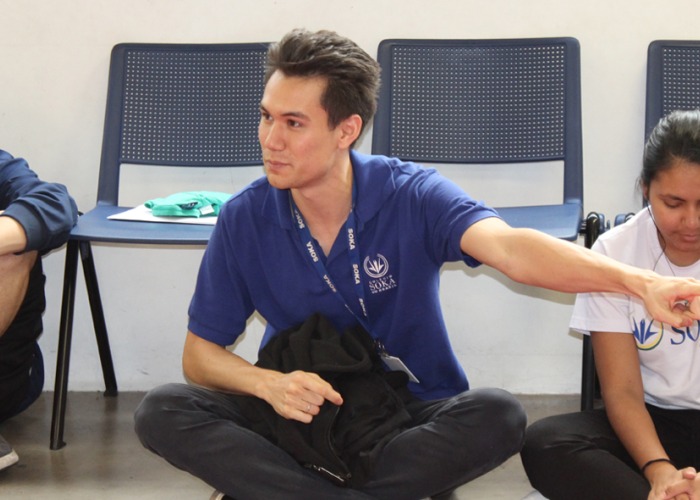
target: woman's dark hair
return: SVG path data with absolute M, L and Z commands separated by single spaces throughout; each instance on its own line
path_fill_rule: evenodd
M 674 111 L 662 118 L 652 131 L 646 143 L 644 150 L 642 171 L 639 178 L 640 187 L 645 190 L 659 173 L 669 168 L 673 165 L 674 160 L 679 159 L 694 163 L 700 164 L 700 109 L 684 111 Z
M 351 115 L 358 114 L 362 120 L 362 131 L 375 114 L 380 77 L 380 71 L 378 63 L 354 42 L 331 31 L 324 30 L 316 32 L 298 29 L 284 36 L 281 41 L 270 46 L 267 58 L 265 84 L 275 71 L 279 71 L 286 76 L 299 77 L 321 77 L 326 79 L 327 86 L 321 98 L 321 105 L 328 114 L 329 126 L 334 128 Z

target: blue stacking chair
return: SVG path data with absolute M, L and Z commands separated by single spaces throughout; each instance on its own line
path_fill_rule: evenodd
M 393 39 L 381 41 L 378 50 L 383 82 L 373 128 L 372 153 L 432 164 L 525 164 L 535 162 L 562 162 L 564 167 L 561 203 L 497 208 L 503 218 L 513 227 L 530 227 L 569 241 L 576 240 L 583 226 L 582 213 L 583 183 L 579 43 L 574 37 L 556 38 L 484 40 L 427 40 Z
M 583 233 L 585 246 L 590 247 L 606 226 L 605 217 L 594 211 L 582 220 L 583 182 L 580 77 L 580 48 L 577 40 L 570 37 L 554 38 L 480 40 L 385 40 L 380 43 L 378 53 L 383 82 L 373 133 L 372 152 L 426 163 L 491 164 L 525 164 L 533 162 L 563 162 L 562 203 L 496 208 L 510 226 L 533 228 L 571 242 Z M 589 398 L 591 375 L 595 373 L 589 340 L 584 338 L 582 376 L 582 398 Z
M 662 117 L 676 110 L 687 110 L 700 108 L 700 41 L 657 40 L 651 42 L 648 48 L 647 63 L 647 76 L 645 126 L 645 138 L 647 138 L 655 126 Z
M 51 433 L 51 450 L 65 446 L 63 439 L 78 258 L 80 254 L 106 389 L 105 396 L 117 395 L 117 386 L 90 242 L 129 244 L 206 245 L 213 226 L 109 220 L 109 216 L 130 208 L 119 206 L 120 172 L 123 163 L 148 166 L 205 167 L 230 167 L 263 165 L 257 134 L 260 101 L 262 96 L 267 43 L 227 44 L 142 44 L 128 43 L 115 46 L 112 50 L 96 206 L 80 217 L 67 243 Z
M 645 118 L 644 139 L 646 140 L 661 118 L 675 110 L 687 110 L 700 108 L 700 41 L 657 40 L 651 42 L 648 48 L 647 61 Z M 581 409 L 589 409 L 594 407 L 599 391 L 593 353 L 589 336 L 584 336 L 584 367 Z M 618 214 L 615 218 L 615 225 L 626 222 L 634 213 Z

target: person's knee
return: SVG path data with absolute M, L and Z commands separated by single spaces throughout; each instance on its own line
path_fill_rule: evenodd
M 505 390 L 493 388 L 479 390 L 480 403 L 483 407 L 483 418 L 485 422 L 489 422 L 501 429 L 499 432 L 503 437 L 517 444 L 518 451 L 523 442 L 527 423 L 527 418 L 526 413 L 522 405 L 517 398 Z
M 517 453 L 522 447 L 525 437 L 525 433 L 527 425 L 527 415 L 520 401 L 514 396 L 508 392 L 500 389 L 490 389 L 491 409 L 491 414 L 494 422 L 498 422 L 502 430 L 501 434 L 503 442 L 510 442 L 512 445 L 511 454 Z
M 564 444 L 569 442 L 573 443 L 573 439 L 567 437 L 567 431 L 561 427 L 561 416 L 553 416 L 544 418 L 535 422 L 528 427 L 526 431 L 525 440 L 520 454 L 522 463 L 531 483 L 537 484 L 539 473 L 550 469 L 553 460 L 559 460 L 562 447 Z
M 587 423 L 584 413 L 557 415 L 546 417 L 535 422 L 527 428 L 523 451 L 529 454 L 554 453 L 561 449 L 574 449 L 590 447 L 592 444 L 583 431 Z
M 465 435 L 472 439 L 477 437 L 495 449 L 500 448 L 499 454 L 506 458 L 520 451 L 523 443 L 527 421 L 526 413 L 521 404 L 513 395 L 504 390 L 492 388 L 474 390 L 464 393 L 460 399 L 460 405 L 464 410 L 463 418 L 458 416 L 465 430 Z M 478 436 L 474 434 L 474 428 L 478 428 Z
M 148 392 L 137 407 L 134 414 L 134 425 L 135 431 L 144 446 L 151 447 L 153 440 L 163 433 L 169 433 L 168 428 L 169 419 L 167 415 L 180 390 L 180 384 L 168 384 L 154 388 Z
M 532 424 L 527 428 L 523 450 L 535 453 L 548 448 L 551 444 L 552 439 L 558 434 L 555 428 L 555 423 L 552 418 L 545 418 Z

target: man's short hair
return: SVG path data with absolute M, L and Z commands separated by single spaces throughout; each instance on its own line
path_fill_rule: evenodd
M 354 42 L 331 31 L 324 30 L 313 32 L 302 29 L 297 29 L 288 33 L 277 43 L 271 45 L 268 52 L 265 79 L 266 84 L 274 72 L 279 71 L 286 76 L 299 77 L 321 77 L 326 79 L 327 86 L 321 98 L 321 105 L 328 114 L 329 127 L 334 128 L 351 115 L 358 114 L 362 120 L 362 131 L 371 120 L 376 110 L 380 76 L 380 69 L 378 63 Z

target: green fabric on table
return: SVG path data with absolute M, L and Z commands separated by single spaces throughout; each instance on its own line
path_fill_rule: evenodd
M 163 198 L 156 198 L 145 202 L 144 206 L 150 209 L 154 216 L 175 217 L 205 217 L 218 216 L 221 206 L 231 197 L 230 193 L 206 191 L 195 191 L 191 192 L 186 192 L 176 193 Z

